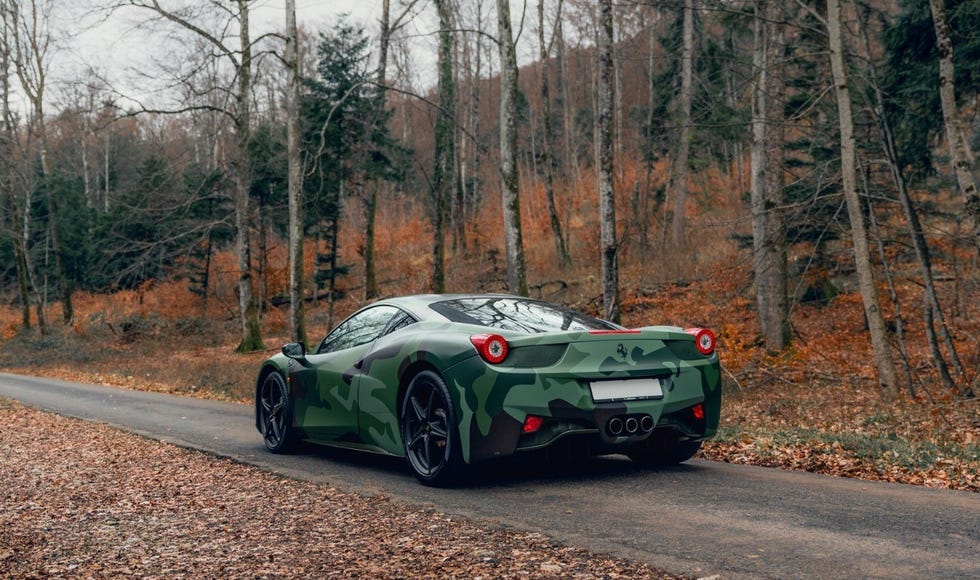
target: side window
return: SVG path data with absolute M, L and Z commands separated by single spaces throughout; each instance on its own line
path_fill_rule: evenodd
M 317 351 L 318 354 L 334 352 L 366 344 L 380 337 L 393 316 L 400 313 L 399 309 L 389 306 L 379 306 L 362 311 L 347 319 L 326 336 Z
M 385 336 L 396 332 L 417 322 L 413 317 L 403 312 L 398 312 L 390 321 L 384 333 Z

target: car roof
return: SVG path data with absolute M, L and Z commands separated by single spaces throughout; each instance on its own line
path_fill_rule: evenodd
M 376 302 L 371 306 L 386 304 L 398 307 L 406 311 L 421 320 L 446 320 L 440 314 L 428 307 L 433 303 L 464 298 L 471 299 L 478 299 L 509 298 L 534 302 L 542 301 L 525 297 L 506 294 L 485 293 L 475 294 L 438 294 L 430 293 L 388 298 Z

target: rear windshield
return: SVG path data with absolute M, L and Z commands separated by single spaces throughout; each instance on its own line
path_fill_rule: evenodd
M 462 298 L 437 302 L 430 305 L 432 309 L 451 321 L 485 326 L 496 329 L 533 333 L 564 331 L 608 330 L 620 328 L 611 323 L 579 313 L 557 305 L 538 301 L 505 297 L 481 297 L 479 298 Z

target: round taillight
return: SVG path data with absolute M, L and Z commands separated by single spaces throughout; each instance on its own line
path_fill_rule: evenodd
M 694 335 L 696 347 L 700 353 L 707 356 L 713 353 L 715 349 L 716 341 L 715 336 L 711 330 L 704 328 L 690 328 L 685 330 L 685 332 Z
M 509 351 L 509 347 L 507 341 L 502 336 L 493 334 L 472 335 L 470 339 L 480 355 L 486 362 L 493 364 L 497 364 L 505 360 Z

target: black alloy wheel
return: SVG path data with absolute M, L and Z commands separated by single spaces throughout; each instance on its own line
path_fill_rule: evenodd
M 295 438 L 292 429 L 292 411 L 285 382 L 281 374 L 277 372 L 271 372 L 265 378 L 259 391 L 258 422 L 267 449 L 275 453 L 283 453 L 290 450 L 295 442 Z
M 418 480 L 426 485 L 443 486 L 456 482 L 462 469 L 462 464 L 456 420 L 449 393 L 443 380 L 434 372 L 422 371 L 411 380 L 402 403 L 400 418 L 402 437 L 408 462 Z

